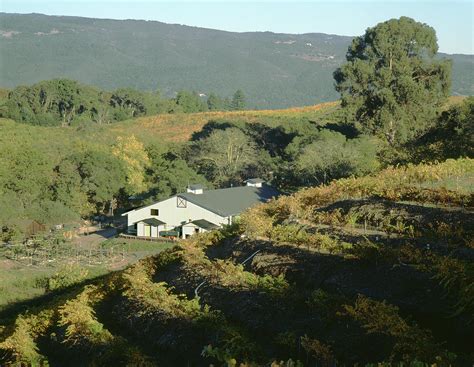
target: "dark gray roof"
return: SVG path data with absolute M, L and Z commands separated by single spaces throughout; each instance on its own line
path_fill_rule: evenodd
M 200 220 L 195 220 L 190 223 L 194 224 L 199 227 L 205 229 L 210 230 L 218 228 L 219 226 L 215 224 L 204 219 L 198 219 Z
M 154 226 L 158 226 L 166 223 L 162 221 L 155 218 L 146 218 L 148 219 L 141 220 L 139 221 Z
M 201 184 L 191 184 L 193 185 L 189 185 L 189 189 L 192 190 L 197 190 L 204 189 L 204 186 Z
M 277 190 L 267 185 L 262 185 L 262 187 L 245 186 L 205 191 L 201 194 L 186 193 L 178 194 L 178 196 L 184 198 L 190 202 L 222 216 L 238 215 L 255 204 L 265 202 L 279 194 Z
M 262 183 L 266 182 L 262 179 L 258 178 L 251 178 L 253 179 L 249 179 L 245 181 L 245 182 L 253 184 Z

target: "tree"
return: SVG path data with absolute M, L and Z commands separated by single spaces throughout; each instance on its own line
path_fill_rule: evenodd
M 238 89 L 234 94 L 232 99 L 231 106 L 232 110 L 244 110 L 246 105 L 246 101 L 245 96 L 242 90 Z
M 219 184 L 231 182 L 240 182 L 242 178 L 241 174 L 250 166 L 258 163 L 258 152 L 254 141 L 237 128 L 229 128 L 225 130 L 217 130 L 211 133 L 209 137 L 203 140 L 196 142 L 194 156 L 193 160 L 195 161 L 201 172 L 205 174 L 207 178 L 212 180 Z
M 347 62 L 335 71 L 336 90 L 341 93 L 342 105 L 348 120 L 353 122 L 364 132 L 384 136 L 391 145 L 407 141 L 426 129 L 434 120 L 437 108 L 445 101 L 450 89 L 451 61 L 434 59 L 438 50 L 435 29 L 406 17 L 380 23 L 352 41 L 346 56 Z
M 220 97 L 213 93 L 211 93 L 208 98 L 207 101 L 208 109 L 211 111 L 216 111 L 223 110 L 224 108 L 224 102 Z
M 40 150 L 30 147 L 30 141 L 22 141 L 23 145 L 18 144 L 18 142 L 2 142 L 0 145 L 0 194 L 14 192 L 18 197 L 17 205 L 25 207 L 36 201 L 48 198 L 50 193 L 44 189 L 51 185 L 52 181 L 50 163 L 47 156 Z
M 17 121 L 41 125 L 57 125 L 61 123 L 64 125 L 70 125 L 78 116 L 82 116 L 87 119 L 91 118 L 100 103 L 99 98 L 99 91 L 92 87 L 83 85 L 75 81 L 66 79 L 53 79 L 55 80 L 44 81 L 28 87 L 21 86 L 12 90 L 9 94 L 7 104 L 8 116 Z
M 299 180 L 306 185 L 313 185 L 324 184 L 330 181 L 330 180 L 354 175 L 358 176 L 370 173 L 374 171 L 378 168 L 377 154 L 377 148 L 367 137 L 363 136 L 359 138 L 346 140 L 345 136 L 339 133 L 327 130 L 322 130 L 313 137 L 313 142 L 303 148 L 296 160 L 295 165 L 292 171 L 295 171 Z
M 120 119 L 131 118 L 143 115 L 147 113 L 144 93 L 138 91 L 130 88 L 120 88 L 115 91 L 111 96 L 110 103 L 114 108 L 118 109 L 116 116 L 118 120 Z
M 186 161 L 180 157 L 178 153 L 169 150 L 169 148 L 162 145 L 153 144 L 147 147 L 147 152 L 150 159 L 151 163 L 147 172 L 148 184 L 150 188 L 150 200 L 160 200 L 171 196 L 177 193 L 185 191 L 186 187 L 191 183 L 200 183 L 209 188 L 212 187 L 207 180 L 188 165 Z
M 82 216 L 86 216 L 94 212 L 93 211 L 94 207 L 88 203 L 87 194 L 81 190 L 81 178 L 77 170 L 77 166 L 67 158 L 61 161 L 54 169 L 54 180 L 51 186 L 53 191 L 52 196 L 54 201 L 60 202 L 66 204 L 77 213 L 78 213 Z
M 134 135 L 127 137 L 117 137 L 117 142 L 112 148 L 112 154 L 122 160 L 126 171 L 127 179 L 127 186 L 126 191 L 130 194 L 137 194 L 147 190 L 145 179 L 146 170 L 149 165 L 150 161 L 144 147 L 143 143 L 138 140 Z
M 183 90 L 177 93 L 177 95 L 175 100 L 176 104 L 181 110 L 182 112 L 186 113 L 201 112 L 207 110 L 207 105 L 204 103 L 196 92 L 191 92 Z
M 474 97 L 469 97 L 464 100 L 462 104 L 452 106 L 447 110 L 442 112 L 438 118 L 435 126 L 434 126 L 418 139 L 410 143 L 412 150 L 417 151 L 416 161 L 432 161 L 437 160 L 441 161 L 449 158 L 474 157 Z
M 96 207 L 96 211 L 104 212 L 106 205 L 112 203 L 115 197 L 119 194 L 120 190 L 125 188 L 127 184 L 125 167 L 120 159 L 106 152 L 89 150 L 83 153 L 75 153 L 70 159 L 76 166 L 81 179 L 81 191 L 87 193 L 88 199 L 91 204 Z

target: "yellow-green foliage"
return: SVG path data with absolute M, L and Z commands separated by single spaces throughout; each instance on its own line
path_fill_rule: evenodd
M 218 242 L 224 238 L 224 236 L 221 230 L 217 231 L 211 231 L 203 233 L 200 234 L 196 236 L 193 236 L 185 242 L 191 246 L 194 246 L 199 248 L 203 248 L 217 244 Z
M 78 283 L 86 279 L 88 275 L 88 270 L 78 265 L 72 264 L 68 264 L 61 268 L 54 274 L 46 279 L 45 280 L 45 290 L 48 292 L 53 291 L 58 289 L 62 289 L 67 287 Z
M 165 114 L 144 117 L 116 123 L 110 125 L 110 131 L 117 135 L 123 135 L 125 136 L 134 134 L 142 141 L 147 142 L 159 136 L 164 141 L 180 142 L 189 140 L 194 132 L 200 131 L 205 124 L 210 121 L 222 120 L 223 119 L 230 122 L 239 121 L 251 123 L 264 123 L 271 121 L 278 126 L 283 121 L 294 118 L 305 119 L 313 119 L 317 116 L 333 112 L 337 109 L 339 102 L 329 102 L 311 106 L 294 108 L 279 110 L 256 110 L 217 112 Z
M 474 177 L 474 159 L 466 159 L 451 160 L 438 164 L 431 164 L 393 168 L 389 168 L 374 176 L 336 180 L 328 185 L 306 189 L 290 196 L 285 196 L 266 204 L 258 205 L 246 211 L 241 217 L 242 232 L 251 237 L 271 239 L 277 241 L 285 242 L 333 251 L 337 251 L 346 246 L 328 238 L 306 233 L 301 226 L 282 224 L 285 220 L 289 219 L 317 224 L 342 225 L 354 225 L 359 218 L 354 213 L 344 217 L 339 210 L 329 213 L 319 212 L 315 210 L 337 201 L 350 198 L 359 198 L 378 197 L 393 201 L 410 200 L 422 203 L 436 203 L 473 206 L 474 202 L 474 196 L 473 192 L 451 191 L 443 187 L 427 189 L 422 186 L 427 183 L 443 183 L 446 179 L 461 176 Z M 418 233 L 412 225 L 404 222 L 403 218 L 394 218 L 385 218 L 383 229 L 389 231 L 414 237 Z
M 388 168 L 373 176 L 367 176 L 359 178 L 350 178 L 337 180 L 325 186 L 303 190 L 295 195 L 295 199 L 300 202 L 300 206 L 309 206 L 315 208 L 327 205 L 340 199 L 355 198 L 379 197 L 394 201 L 401 200 L 411 200 L 423 203 L 437 203 L 473 206 L 474 202 L 472 191 L 461 192 L 463 190 L 451 191 L 442 186 L 445 180 L 462 176 L 474 177 L 474 159 L 465 158 L 454 160 L 450 159 L 442 163 L 434 164 L 409 165 L 405 167 Z M 432 185 L 439 184 L 440 188 L 423 188 L 428 183 Z
M 247 273 L 252 275 L 248 275 L 247 284 L 252 288 L 263 291 L 273 294 L 278 295 L 283 295 L 289 288 L 289 284 L 282 273 L 277 276 L 272 276 L 267 274 L 262 276 L 258 276 L 252 273 Z
M 95 346 L 102 345 L 106 345 L 112 341 L 113 337 L 108 330 L 104 329 L 103 325 L 97 319 L 92 305 L 103 299 L 103 294 L 94 286 L 89 285 L 85 287 L 83 291 L 75 298 L 67 302 L 59 308 L 59 318 L 58 325 L 66 328 L 64 341 L 62 342 L 71 345 Z
M 447 257 L 437 257 L 434 265 L 435 273 L 435 277 L 448 292 L 456 296 L 458 300 L 457 307 L 454 314 L 466 313 L 472 322 L 474 319 L 474 266 L 471 262 L 467 262 Z
M 49 310 L 45 310 L 35 315 L 31 315 L 27 314 L 18 316 L 15 322 L 12 334 L 0 343 L 0 353 L 4 354 L 6 358 L 5 362 L 7 361 L 12 365 L 48 366 L 47 358 L 40 354 L 36 342 L 37 337 L 44 334 L 52 324 L 53 311 Z
M 329 321 L 334 318 L 336 313 L 340 308 L 343 303 L 347 301 L 347 298 L 341 295 L 329 293 L 321 289 L 318 289 L 312 292 L 306 303 L 310 310 L 315 313 L 320 315 L 324 315 L 324 318 Z
M 193 236 L 193 238 L 186 241 L 185 244 L 186 249 L 182 254 L 182 258 L 186 266 L 212 283 L 230 287 L 235 287 L 260 290 L 275 294 L 281 294 L 288 288 L 288 284 L 283 275 L 275 277 L 269 275 L 261 276 L 245 271 L 243 265 L 234 263 L 230 260 L 225 260 L 219 259 L 215 260 L 211 260 L 205 255 L 204 251 L 205 247 L 214 245 L 224 238 L 221 231 L 215 231 L 214 233 L 210 232 Z
M 351 249 L 346 252 L 353 255 L 364 262 L 371 265 L 379 265 L 385 263 L 393 264 L 398 262 L 399 249 L 395 249 L 388 246 L 375 243 L 367 240 L 356 243 Z
M 163 313 L 170 317 L 189 319 L 195 318 L 201 315 L 201 309 L 197 299 L 188 300 L 184 295 L 177 295 L 172 293 L 172 289 L 169 288 L 165 282 L 154 283 L 150 278 L 150 270 L 141 262 L 126 270 L 123 274 L 124 286 L 123 295 L 131 299 L 139 304 L 139 309 L 138 314 L 142 315 L 155 312 Z
M 142 142 L 136 139 L 135 134 L 127 137 L 119 136 L 117 139 L 116 143 L 112 148 L 112 154 L 121 159 L 124 163 L 127 174 L 127 185 L 128 183 L 130 193 L 140 193 L 146 191 L 147 188 L 145 182 L 145 173 L 147 168 L 150 164 L 150 160 L 146 153 L 145 148 Z
M 245 235 L 249 236 L 253 238 L 263 237 L 267 238 L 271 235 L 273 224 L 273 218 L 265 213 L 263 204 L 249 209 L 241 217 L 241 224 L 245 231 Z
M 317 339 L 312 339 L 306 335 L 301 338 L 301 345 L 308 354 L 319 362 L 322 367 L 331 366 L 334 364 L 334 358 L 331 349 L 331 347 L 323 343 Z
M 273 361 L 270 366 L 271 367 L 302 367 L 304 366 L 302 362 L 298 360 L 294 361 L 291 359 L 289 359 L 285 361 Z
M 202 352 L 202 356 L 215 357 L 219 362 L 224 362 L 229 366 L 257 366 L 257 364 L 250 362 L 256 354 L 256 344 L 248 337 L 229 325 L 224 319 L 220 327 L 219 333 L 221 334 L 219 345 L 215 346 L 209 345 L 205 346 Z M 244 363 L 237 364 L 238 359 L 245 361 Z
M 250 272 L 245 271 L 243 266 L 240 264 L 234 264 L 232 261 L 219 259 L 214 261 L 207 261 L 207 265 L 201 269 L 201 275 L 205 276 L 211 282 L 223 286 L 258 290 L 267 292 L 273 294 L 283 294 L 288 288 L 290 286 L 282 274 L 276 277 L 269 275 L 260 276 Z
M 439 345 L 435 344 L 429 331 L 421 329 L 415 324 L 409 323 L 400 316 L 398 312 L 398 307 L 389 304 L 385 302 L 376 301 L 364 296 L 359 295 L 355 302 L 354 306 L 350 305 L 345 305 L 343 310 L 340 314 L 355 320 L 365 330 L 367 334 L 372 334 L 385 335 L 394 339 L 394 343 L 390 358 L 393 361 L 404 361 L 409 362 L 415 359 L 426 361 L 443 361 L 449 363 L 449 355 L 443 352 Z
M 259 276 L 253 273 L 248 272 L 244 270 L 242 265 L 234 265 L 233 263 L 226 261 L 218 261 L 217 265 L 227 264 L 224 267 L 220 266 L 221 271 L 220 272 L 221 276 L 220 279 L 224 284 L 231 285 L 238 285 L 244 287 L 266 291 L 270 293 L 281 294 L 289 287 L 288 283 L 282 274 L 276 277 L 269 275 Z
M 218 347 L 213 347 L 212 345 L 208 345 L 203 348 L 202 356 L 215 358 L 218 361 L 224 363 L 223 366 L 230 367 L 257 367 L 258 364 L 251 362 L 243 362 L 239 363 L 235 357 L 232 350 L 224 348 Z
M 249 236 L 255 238 L 264 238 L 280 244 L 290 244 L 298 246 L 305 246 L 308 250 L 327 251 L 331 253 L 339 252 L 352 246 L 347 243 L 341 242 L 336 239 L 324 234 L 316 233 L 309 233 L 304 226 L 292 224 L 278 224 L 274 222 L 274 218 L 269 216 L 262 210 L 263 206 L 258 206 L 248 210 L 241 225 L 246 229 L 245 233 Z
M 318 224 L 323 224 L 335 226 L 340 226 L 350 224 L 350 220 L 343 215 L 341 209 L 337 209 L 333 211 L 326 211 L 314 212 L 311 216 L 311 222 Z

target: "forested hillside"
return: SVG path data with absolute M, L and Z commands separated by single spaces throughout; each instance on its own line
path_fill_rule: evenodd
M 46 16 L 37 14 L 23 15 L 1 13 L 0 18 L 0 46 L 2 55 L 0 75 L 0 86 L 9 88 L 53 78 L 64 77 L 110 90 L 123 87 L 129 87 L 151 91 L 160 90 L 164 96 L 172 97 L 180 90 L 194 90 L 208 95 L 213 92 L 223 96 L 228 96 L 240 88 L 249 96 L 250 108 L 270 108 L 308 105 L 337 99 L 338 95 L 333 87 L 332 73 L 343 61 L 352 38 L 318 33 L 297 35 L 266 32 L 254 33 L 235 33 L 149 21 L 126 20 L 122 21 L 69 17 Z M 474 57 L 470 55 L 441 55 L 453 59 L 453 94 L 469 95 L 474 93 Z

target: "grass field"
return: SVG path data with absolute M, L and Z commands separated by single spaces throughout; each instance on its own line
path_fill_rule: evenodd
M 19 265 L 4 259 L 0 259 L 0 311 L 8 305 L 34 298 L 45 294 L 45 281 L 51 277 L 65 269 L 63 265 L 37 266 L 29 266 Z M 109 270 L 102 266 L 88 266 L 84 268 L 88 274 L 80 281 L 94 278 L 107 273 Z
M 44 139 L 35 139 L 35 146 L 44 151 L 61 151 L 65 141 L 74 146 L 82 146 L 85 138 L 87 144 L 93 143 L 104 146 L 113 144 L 118 136 L 128 136 L 133 135 L 146 144 L 158 141 L 164 143 L 184 142 L 189 140 L 193 133 L 200 131 L 206 124 L 212 121 L 244 122 L 249 123 L 260 123 L 272 127 L 294 123 L 300 121 L 310 121 L 323 125 L 334 120 L 334 113 L 338 111 L 340 105 L 339 100 L 310 106 L 277 110 L 220 111 L 184 114 L 164 114 L 137 118 L 107 125 L 88 124 L 83 126 L 59 127 L 40 127 L 15 123 L 11 120 L 0 118 L 0 127 L 4 139 L 9 139 L 19 135 L 26 135 L 44 137 Z M 451 96 L 446 104 L 446 108 L 462 102 L 465 98 L 461 96 Z
M 0 311 L 10 304 L 23 301 L 44 295 L 46 291 L 45 287 L 49 278 L 67 278 L 67 273 L 83 271 L 76 280 L 81 281 L 94 278 L 112 271 L 124 268 L 128 265 L 148 256 L 154 255 L 166 249 L 174 246 L 174 243 L 164 243 L 135 240 L 110 239 L 100 244 L 101 248 L 109 250 L 113 248 L 116 254 L 117 261 L 110 262 L 102 264 L 75 264 L 73 259 L 63 261 L 59 260 L 44 264 L 31 265 L 26 263 L 12 260 L 4 256 L 4 252 L 0 252 Z
M 111 132 L 117 135 L 122 135 L 135 134 L 141 141 L 148 142 L 158 136 L 165 141 L 178 142 L 183 142 L 189 140 L 193 133 L 201 130 L 204 125 L 210 121 L 216 121 L 223 120 L 231 122 L 234 121 L 241 121 L 251 123 L 259 122 L 268 125 L 273 126 L 299 119 L 305 119 L 309 120 L 322 119 L 326 116 L 334 112 L 339 106 L 339 102 L 328 102 L 312 106 L 277 110 L 253 110 L 241 111 L 209 112 L 185 114 L 164 114 L 160 115 L 143 117 L 113 124 L 110 128 Z

